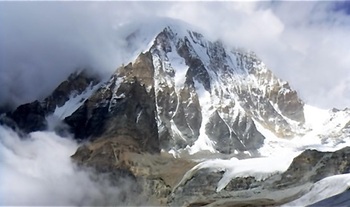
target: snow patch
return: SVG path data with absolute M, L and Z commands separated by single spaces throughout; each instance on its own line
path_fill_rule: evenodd
M 289 166 L 292 162 L 297 153 L 293 154 L 287 154 L 287 153 L 279 156 L 256 158 L 246 159 L 240 160 L 234 157 L 228 160 L 220 159 L 215 159 L 204 161 L 198 164 L 185 174 L 182 180 L 179 184 L 186 182 L 187 179 L 191 178 L 193 174 L 194 174 L 201 169 L 210 169 L 214 172 L 223 171 L 225 172 L 223 176 L 219 182 L 218 182 L 216 191 L 219 192 L 226 187 L 231 180 L 238 177 L 248 177 L 252 176 L 258 181 L 264 180 L 275 174 L 283 172 L 287 170 Z
M 56 108 L 53 114 L 55 116 L 62 120 L 69 116 L 74 112 L 91 96 L 100 86 L 100 84 L 93 86 L 90 84 L 85 91 L 78 95 L 77 94 L 73 92 L 70 96 L 69 100 L 62 106 L 60 107 L 56 107 Z
M 282 172 L 286 171 L 293 160 L 296 154 L 285 154 L 277 157 L 269 157 L 255 158 L 240 160 L 233 158 L 229 160 L 216 160 L 214 165 L 220 165 L 219 168 L 224 168 L 225 172 L 221 180 L 218 182 L 216 191 L 218 192 L 225 188 L 230 181 L 235 178 L 240 177 L 247 177 L 252 176 L 258 181 L 264 180 L 273 175 Z M 207 163 L 207 167 L 211 167 L 213 163 Z
M 111 97 L 109 106 L 108 111 L 110 112 L 114 108 L 116 104 L 118 99 L 125 98 L 125 94 L 123 94 L 117 95 L 118 90 L 121 84 L 122 82 L 123 84 L 124 78 L 122 77 L 116 77 L 114 81 L 114 86 L 112 92 L 112 97 Z
M 328 110 L 319 109 L 319 108 L 309 105 L 305 104 L 304 107 L 305 124 L 310 128 L 314 130 L 318 130 L 322 129 L 327 119 L 329 118 L 330 114 Z
M 181 132 L 178 128 L 176 124 L 175 124 L 173 120 L 170 121 L 171 127 L 172 132 L 178 135 L 179 137 L 180 135 L 180 138 L 186 141 L 186 140 L 183 136 Z
M 180 57 L 176 51 L 176 48 L 173 46 L 172 52 L 167 53 L 167 55 L 169 62 L 171 66 L 174 70 L 175 71 L 175 75 L 174 79 L 176 90 L 178 91 L 183 88 L 185 80 L 186 80 L 186 76 L 188 68 L 189 67 L 185 64 L 185 60 L 181 57 Z
M 209 138 L 206 134 L 206 125 L 209 121 L 210 116 L 213 112 L 213 110 L 211 107 L 211 96 L 209 92 L 205 90 L 204 86 L 200 83 L 198 81 L 194 80 L 197 95 L 198 95 L 199 102 L 200 104 L 202 117 L 202 121 L 199 133 L 199 137 L 198 138 L 193 145 L 193 146 L 190 147 L 189 152 L 190 154 L 194 154 L 198 152 L 203 150 L 207 150 L 213 153 L 216 152 L 213 141 L 209 139 Z
M 347 190 L 350 186 L 350 174 L 343 174 L 341 175 L 337 175 L 328 177 L 321 180 L 315 183 L 312 187 L 310 191 L 298 199 L 284 205 L 282 206 L 307 206 L 317 202 L 333 196 L 341 193 Z

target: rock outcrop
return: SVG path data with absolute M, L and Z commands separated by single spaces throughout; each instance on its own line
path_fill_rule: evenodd
M 21 130 L 25 133 L 29 133 L 35 131 L 39 131 L 47 129 L 47 122 L 46 117 L 54 112 L 57 107 L 62 107 L 69 99 L 82 93 L 87 89 L 95 85 L 99 82 L 99 78 L 95 75 L 92 75 L 85 70 L 81 70 L 83 71 L 73 73 L 52 92 L 48 97 L 41 101 L 36 100 L 36 101 L 18 106 L 14 111 L 8 112 L 0 118 L 0 123 L 11 127 L 12 128 L 17 130 Z
M 87 88 L 95 85 L 99 83 L 100 81 L 99 77 L 96 75 L 89 74 L 91 73 L 86 70 L 81 70 L 83 71 L 78 71 L 73 73 L 64 81 L 47 97 L 42 101 L 42 107 L 46 109 L 47 113 L 53 113 L 56 108 L 56 107 L 60 107 L 64 105 L 72 96 L 80 94 L 84 92 Z
M 34 101 L 34 102 L 26 104 L 24 104 L 18 107 L 14 112 L 10 113 L 7 114 L 7 118 L 12 119 L 16 126 L 20 129 L 27 133 L 34 131 L 38 131 L 43 130 L 47 127 L 47 123 L 45 118 L 46 112 L 45 108 L 43 108 L 39 101 Z
M 142 205 L 153 205 L 157 206 L 162 205 L 167 205 L 168 199 L 172 190 L 181 179 L 186 172 L 192 168 L 195 164 L 193 161 L 181 158 L 177 159 L 166 153 L 158 154 L 151 154 L 143 152 L 140 148 L 138 143 L 129 137 L 102 137 L 88 144 L 81 146 L 72 157 L 80 166 L 89 167 L 95 169 L 102 174 L 108 174 L 111 180 L 118 182 L 119 180 L 128 179 L 133 187 L 134 191 L 139 193 L 135 196 L 141 196 L 143 200 Z M 132 201 L 129 205 L 135 205 Z
M 154 153 L 160 153 L 157 123 L 156 122 L 156 109 L 154 96 L 153 81 L 152 76 L 145 73 L 148 71 L 152 72 L 153 68 L 150 57 L 145 54 L 141 54 L 135 64 L 130 64 L 124 67 L 120 68 L 121 74 L 116 74 L 112 76 L 108 83 L 103 86 L 99 89 L 75 112 L 64 120 L 71 128 L 77 139 L 87 139 L 94 140 L 100 137 L 111 137 L 135 141 L 137 144 L 137 148 L 143 152 Z M 144 73 L 139 71 L 145 71 Z

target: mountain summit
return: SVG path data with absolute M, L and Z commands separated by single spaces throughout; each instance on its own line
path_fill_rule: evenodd
M 71 127 L 77 138 L 84 139 L 118 130 L 118 125 L 108 123 L 115 123 L 120 119 L 115 113 L 121 113 L 134 128 L 140 127 L 143 118 L 151 122 L 155 121 L 157 126 L 143 126 L 140 133 L 145 135 L 150 133 L 143 130 L 153 129 L 152 137 L 159 141 L 159 148 L 165 151 L 187 149 L 191 154 L 203 150 L 228 154 L 245 152 L 257 155 L 257 149 L 261 147 L 264 141 L 264 135 L 257 130 L 256 125 L 260 125 L 270 130 L 280 137 L 290 137 L 300 132 L 294 130 L 296 126 L 304 124 L 303 103 L 287 83 L 275 77 L 254 53 L 225 48 L 220 41 L 213 42 L 206 40 L 200 33 L 168 26 L 155 37 L 152 44 L 131 63 L 118 69 L 108 82 L 104 84 L 74 113 L 65 119 Z M 135 106 L 129 109 L 124 107 L 131 107 L 130 100 L 136 101 Z M 129 37 L 129 41 L 136 37 L 133 32 Z
M 143 195 L 147 202 L 157 205 L 196 206 L 209 205 L 220 206 L 261 205 L 278 205 L 289 202 L 303 195 L 312 188 L 313 184 L 328 176 L 347 173 L 350 165 L 343 157 L 350 155 L 349 148 L 334 152 L 320 152 L 309 149 L 313 142 L 339 149 L 349 132 L 350 110 L 336 110 L 325 112 L 305 105 L 288 83 L 276 77 L 258 57 L 255 53 L 225 46 L 224 42 L 207 40 L 203 35 L 173 22 L 154 33 L 154 29 L 142 26 L 133 30 L 125 35 L 127 57 L 133 57 L 132 61 L 118 68 L 105 82 L 83 70 L 72 75 L 44 100 L 22 105 L 14 111 L 1 116 L 0 122 L 27 133 L 51 127 L 49 119 L 56 118 L 65 123 L 54 127 L 57 133 L 66 133 L 67 129 L 78 140 L 83 143 L 72 157 L 79 165 L 94 168 L 98 173 L 106 174 L 116 183 L 123 179 L 133 180 L 132 195 Z M 260 158 L 269 155 L 277 155 L 286 160 L 277 160 L 274 166 L 267 167 L 271 158 Z M 322 113 L 322 120 L 315 121 L 310 119 L 315 113 Z M 330 156 L 338 165 L 330 163 Z

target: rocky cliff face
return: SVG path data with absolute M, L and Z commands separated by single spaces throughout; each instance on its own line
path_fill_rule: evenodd
M 33 102 L 21 105 L 15 110 L 11 112 L 8 112 L 0 117 L 0 124 L 2 123 L 7 125 L 14 129 L 21 130 L 26 133 L 31 133 L 29 132 L 44 130 L 48 127 L 46 117 L 49 115 L 54 113 L 56 109 L 61 107 L 72 98 L 77 97 L 97 84 L 100 80 L 96 75 L 92 75 L 85 70 L 81 70 L 72 74 L 63 82 L 47 97 L 44 100 L 40 101 L 37 100 Z
M 83 71 L 79 71 L 72 74 L 64 81 L 47 97 L 42 101 L 43 108 L 45 108 L 48 113 L 53 113 L 57 107 L 62 107 L 72 96 L 76 96 L 82 93 L 88 88 L 93 86 L 97 84 L 100 80 L 99 78 L 93 75 L 89 74 L 86 70 L 81 70 Z
M 137 148 L 144 152 L 155 153 L 159 153 L 160 149 L 157 124 L 155 119 L 156 113 L 152 75 L 153 69 L 149 55 L 145 54 L 139 57 L 134 64 L 130 64 L 124 67 L 120 68 L 120 74 L 114 74 L 108 82 L 100 88 L 89 98 L 88 98 L 80 108 L 70 116 L 64 120 L 70 125 L 76 138 L 83 139 L 89 139 L 93 140 L 102 137 L 120 137 L 121 139 L 132 140 L 137 143 Z
M 161 143 L 168 143 L 161 146 L 165 149 L 180 149 L 187 145 L 196 148 L 227 153 L 234 153 L 246 151 L 254 154 L 254 150 L 262 146 L 264 137 L 256 128 L 255 121 L 282 137 L 287 137 L 296 135 L 295 126 L 304 124 L 303 103 L 287 83 L 277 79 L 253 53 L 225 49 L 221 42 L 212 42 L 205 40 L 201 34 L 189 31 L 178 31 L 174 28 L 166 27 L 156 38 L 153 45 L 150 49 L 152 56 L 155 72 L 155 94 L 157 103 L 158 125 Z

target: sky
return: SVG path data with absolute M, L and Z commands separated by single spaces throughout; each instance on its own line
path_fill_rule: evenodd
M 306 103 L 323 108 L 344 108 L 350 106 L 350 40 L 350 3 L 345 2 L 305 1 L 290 1 L 286 2 L 274 1 L 252 2 L 159 2 L 0 2 L 0 106 L 8 105 L 14 107 L 20 104 L 45 97 L 63 80 L 77 68 L 88 67 L 104 75 L 109 74 L 126 61 L 125 54 L 125 43 L 120 35 L 120 27 L 125 23 L 161 17 L 179 19 L 201 28 L 205 36 L 213 40 L 220 39 L 229 46 L 245 48 L 254 51 L 277 76 L 289 82 Z

